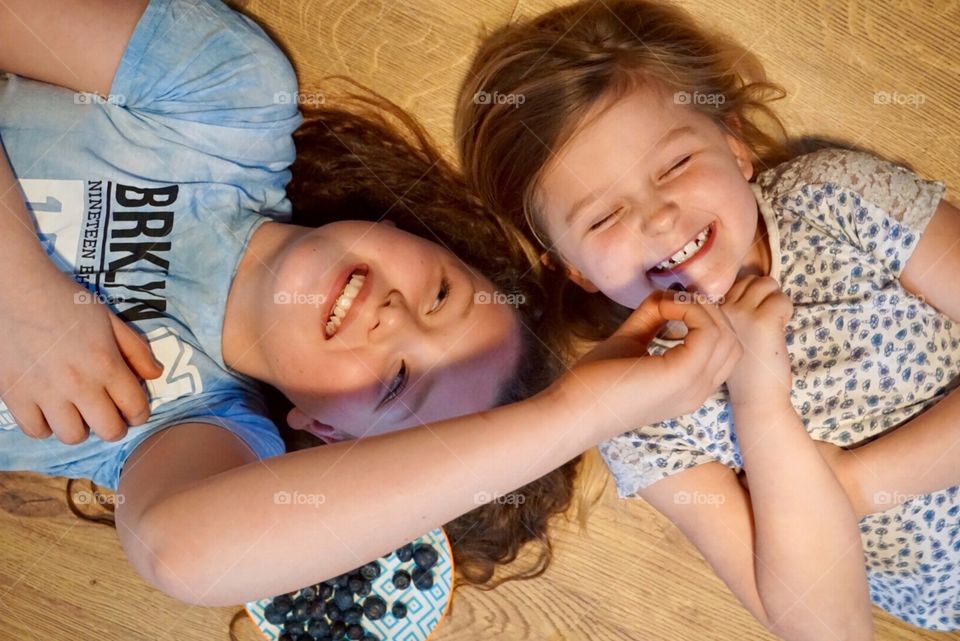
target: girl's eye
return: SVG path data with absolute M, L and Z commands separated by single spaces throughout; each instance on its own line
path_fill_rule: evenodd
M 621 211 L 622 208 L 618 208 L 618 209 L 611 213 L 606 216 L 589 227 L 588 232 L 592 232 L 597 230 L 601 228 L 608 221 Z
M 452 288 L 450 282 L 443 276 L 440 289 L 434 305 L 431 309 L 431 313 L 437 310 L 449 296 Z
M 406 365 L 404 361 L 401 361 L 401 366 L 397 375 L 394 379 L 388 394 L 382 399 L 380 406 L 396 398 L 406 386 L 408 378 Z
M 688 160 L 693 156 L 687 155 L 677 163 L 668 170 L 664 175 L 668 175 L 669 174 L 688 162 Z

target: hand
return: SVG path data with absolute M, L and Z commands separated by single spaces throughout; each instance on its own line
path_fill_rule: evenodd
M 698 299 L 679 303 L 672 292 L 657 290 L 638 307 L 615 333 L 577 361 L 570 370 L 549 388 L 550 402 L 566 403 L 574 415 L 581 416 L 596 428 L 597 442 L 641 425 L 646 425 L 694 411 L 726 380 L 743 352 L 731 326 L 716 304 L 702 304 Z M 647 347 L 659 330 L 669 320 L 682 321 L 689 330 L 683 343 L 658 356 L 648 354 Z
M 0 299 L 0 315 L 4 320 L 4 331 L 0 343 L 0 396 L 25 434 L 35 438 L 46 438 L 55 433 L 63 443 L 74 444 L 87 440 L 88 427 L 105 441 L 116 441 L 126 436 L 127 425 L 141 425 L 149 416 L 148 399 L 137 376 L 150 379 L 161 376 L 163 368 L 153 357 L 148 345 L 137 333 L 118 318 L 91 293 L 60 272 L 45 277 L 42 293 L 27 289 L 10 292 Z
M 772 278 L 748 275 L 735 282 L 727 294 L 720 308 L 734 329 L 744 351 L 743 357 L 727 381 L 727 385 L 733 402 L 746 398 L 757 398 L 776 401 L 784 400 L 788 402 L 792 381 L 789 358 L 784 337 L 784 330 L 793 313 L 792 301 L 780 290 L 778 283 Z

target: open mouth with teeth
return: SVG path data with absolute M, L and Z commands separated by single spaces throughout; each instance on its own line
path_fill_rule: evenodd
M 675 253 L 647 271 L 649 275 L 668 274 L 688 265 L 694 259 L 700 256 L 712 245 L 715 229 L 715 224 L 711 223 Z
M 367 278 L 367 269 L 363 267 L 354 270 L 350 275 L 343 289 L 333 304 L 325 325 L 325 335 L 328 339 L 334 336 L 344 321 L 348 312 L 359 295 Z

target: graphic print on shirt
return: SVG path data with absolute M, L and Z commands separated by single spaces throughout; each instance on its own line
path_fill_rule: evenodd
M 53 261 L 65 272 L 72 272 L 76 281 L 96 293 L 100 301 L 111 305 L 122 320 L 128 321 L 162 318 L 166 309 L 165 287 L 169 268 L 170 239 L 174 223 L 174 208 L 179 192 L 179 186 L 141 187 L 99 180 L 68 180 L 24 179 L 19 181 L 38 226 L 39 238 Z
M 145 337 L 155 358 L 163 364 L 163 373 L 158 379 L 146 380 L 151 412 L 166 403 L 185 396 L 202 393 L 203 384 L 199 369 L 190 362 L 195 352 L 191 345 L 182 340 L 174 327 L 161 327 L 148 332 Z

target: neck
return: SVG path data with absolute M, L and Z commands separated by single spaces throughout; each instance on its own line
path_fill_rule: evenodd
M 258 346 L 263 335 L 271 329 L 269 312 L 272 308 L 273 279 L 278 258 L 293 236 L 297 235 L 299 227 L 292 225 L 273 222 L 266 222 L 259 227 L 249 241 L 235 273 L 226 301 L 221 342 L 221 348 L 225 365 L 239 373 L 269 383 L 271 379 L 271 371 L 264 354 Z

